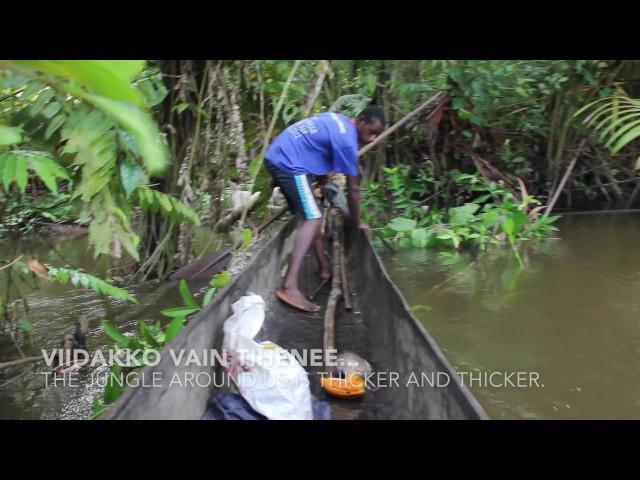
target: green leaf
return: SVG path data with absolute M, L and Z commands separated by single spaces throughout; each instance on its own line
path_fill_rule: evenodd
M 463 108 L 460 108 L 458 111 L 458 115 L 459 115 L 461 119 L 468 119 L 470 118 L 472 114 L 467 110 Z
M 167 327 L 164 332 L 165 340 L 165 345 L 167 344 L 181 332 L 184 327 L 184 317 L 178 317 L 173 319 Z
M 162 81 L 162 76 L 160 74 L 143 79 L 135 84 L 140 91 L 145 99 L 148 106 L 151 107 L 158 105 L 166 98 L 168 91 Z
M 165 214 L 170 215 L 170 218 L 180 221 L 187 221 L 197 226 L 200 225 L 200 220 L 195 211 L 186 205 L 166 194 L 144 187 L 137 187 L 137 193 L 138 201 L 141 207 L 145 209 L 149 209 L 155 213 L 161 211 Z
M 473 203 L 467 203 L 461 206 L 448 209 L 451 219 L 450 218 L 451 223 L 456 224 L 464 224 L 472 220 L 473 220 L 475 212 L 480 208 L 480 205 Z
M 253 233 L 251 229 L 245 228 L 242 233 L 242 239 L 241 250 L 245 250 L 250 244 L 252 240 L 253 236 Z
M 414 229 L 417 222 L 414 220 L 401 217 L 396 217 L 386 226 L 392 229 L 397 232 L 408 232 Z
M 373 75 L 369 75 L 367 83 L 367 87 L 369 95 L 373 95 L 375 91 L 376 85 L 376 77 Z
M 193 309 L 198 309 L 199 307 L 190 291 L 187 283 L 185 279 L 181 279 L 179 286 L 179 290 L 185 305 Z
M 619 138 L 613 146 L 611 150 L 614 155 L 618 153 L 622 148 L 632 141 L 639 137 L 640 137 L 640 125 L 632 128 Z
M 203 307 L 207 306 L 212 300 L 217 291 L 217 288 L 213 287 L 208 290 L 204 297 L 203 302 Z
M 228 284 L 231 280 L 231 276 L 230 272 L 225 270 L 225 271 L 219 273 L 213 276 L 212 280 L 210 282 L 209 286 L 216 288 L 221 288 Z
M 140 331 L 143 338 L 151 347 L 157 347 L 161 346 L 159 344 L 153 336 L 152 333 L 149 328 L 144 321 L 140 321 Z
M 118 232 L 117 236 L 127 252 L 137 261 L 139 261 L 139 254 L 137 249 L 137 245 L 139 242 L 139 238 L 137 235 L 126 232 Z
M 122 210 L 122 209 L 117 207 L 113 207 L 111 211 L 114 214 L 118 217 L 119 217 L 123 224 L 126 223 L 127 219 L 126 215 L 125 214 Z
M 56 194 L 58 194 L 56 177 L 53 170 L 48 162 L 44 161 L 40 161 L 40 159 L 32 159 L 31 166 L 32 168 L 37 174 L 50 191 Z
M 130 160 L 126 160 L 120 164 L 120 178 L 127 197 L 129 197 L 134 190 L 140 185 L 144 176 L 144 169 L 138 164 Z
M 432 311 L 431 310 L 433 309 L 431 307 L 424 305 L 419 304 L 411 306 L 411 308 L 412 312 L 416 312 L 420 310 Z
M 484 202 L 490 198 L 491 196 L 491 194 L 485 194 L 487 195 L 483 195 L 475 199 L 474 198 L 474 202 L 480 203 Z
M 522 230 L 524 226 L 528 223 L 529 219 L 527 214 L 520 210 L 515 211 L 511 212 L 511 218 L 514 224 L 514 229 L 513 231 L 514 235 L 518 235 Z
M 104 397 L 104 404 L 110 404 L 114 403 L 121 394 L 124 389 L 124 382 L 119 380 L 121 379 L 122 367 L 117 364 L 113 364 L 109 373 L 107 379 L 105 386 Z
M 58 114 L 50 120 L 46 129 L 44 136 L 45 140 L 48 140 L 65 122 L 66 118 L 64 114 Z
M 130 342 L 128 348 L 131 350 L 141 349 L 141 350 L 145 348 L 144 344 L 139 340 L 137 336 L 134 336 L 130 338 Z
M 41 113 L 43 109 L 51 99 L 54 95 L 53 91 L 49 88 L 48 88 L 38 93 L 36 101 L 33 104 L 29 109 L 29 112 L 32 117 L 35 117 Z
M 128 348 L 131 342 L 130 341 L 131 339 L 122 334 L 118 329 L 106 320 L 102 320 L 102 325 L 105 333 L 121 347 Z
M 34 155 L 31 162 L 32 166 L 36 162 L 46 165 L 46 167 L 55 177 L 67 180 L 70 180 L 69 174 L 67 172 L 65 168 L 60 165 L 50 156 L 46 153 L 42 152 L 33 152 Z
M 155 202 L 155 200 L 154 191 L 149 188 L 143 188 L 138 189 L 142 192 L 148 208 L 152 206 Z
M 418 228 L 411 231 L 411 242 L 413 247 L 420 248 L 425 248 L 427 245 L 428 237 L 427 228 Z
M 161 311 L 162 314 L 169 317 L 179 318 L 183 318 L 199 310 L 197 308 L 179 307 L 173 307 L 175 308 L 166 309 Z
M 71 276 L 73 286 L 77 287 L 81 285 L 89 288 L 101 294 L 130 301 L 137 304 L 137 300 L 126 290 L 115 286 L 99 278 L 86 273 L 75 270 L 54 267 L 50 265 L 47 265 L 49 272 L 48 278 L 65 284 Z
M 16 166 L 16 156 L 8 154 L 10 155 L 4 155 L 1 157 L 4 161 L 0 165 L 2 168 L 2 183 L 5 191 L 8 191 L 11 184 L 14 178 Z
M 510 236 L 514 234 L 515 227 L 515 223 L 513 219 L 511 217 L 507 218 L 506 218 L 502 224 L 502 229 L 506 234 Z
M 181 113 L 189 107 L 189 104 L 187 103 L 181 103 L 177 105 L 172 108 L 179 114 Z
M 61 104 L 57 102 L 51 102 L 46 106 L 42 112 L 42 115 L 46 117 L 48 119 L 50 119 L 55 115 L 61 110 Z
M 482 216 L 483 222 L 486 227 L 490 227 L 494 226 L 500 216 L 500 215 L 499 211 L 494 209 L 484 213 Z
M 35 80 L 29 80 L 26 88 L 22 95 L 23 98 L 27 99 L 46 87 L 45 83 Z
M 410 248 L 412 245 L 412 243 L 410 239 L 405 237 L 403 238 L 402 238 L 398 241 L 398 245 L 402 248 Z
M 98 395 L 94 395 L 92 401 L 93 415 L 92 419 L 94 419 L 100 415 L 106 408 L 106 407 L 102 402 Z
M 117 101 L 123 101 L 138 105 L 143 105 L 143 100 L 138 91 L 130 85 L 130 80 L 144 67 L 144 61 L 132 60 L 22 60 L 20 61 L 10 61 L 23 67 L 39 70 L 49 75 L 59 77 L 66 81 L 72 80 L 98 94 Z
M 139 148 L 133 135 L 126 130 L 122 129 L 118 129 L 117 133 L 121 143 L 125 150 L 129 151 L 131 153 L 137 158 L 140 154 Z
M 633 109 L 631 115 L 624 115 L 616 113 L 612 115 L 595 127 L 597 129 L 603 124 L 611 120 L 610 124 L 603 130 L 600 133 L 599 140 L 602 142 L 611 132 L 611 137 L 607 144 L 607 146 L 611 144 L 617 136 L 622 134 L 629 129 L 640 123 L 639 121 L 631 121 L 631 120 L 640 116 L 640 111 Z M 614 130 L 619 126 L 619 130 Z
M 150 114 L 134 105 L 94 95 L 84 95 L 87 100 L 110 116 L 132 134 L 136 141 L 147 170 L 151 175 L 158 175 L 164 172 L 168 164 L 168 155 L 165 145 L 162 143 L 158 129 Z
M 161 207 L 165 213 L 171 213 L 173 209 L 172 202 L 171 203 L 172 198 L 171 197 L 160 192 L 153 192 L 156 194 L 156 198 L 158 201 Z
M 146 324 L 146 326 L 148 330 L 154 337 L 161 333 L 160 322 L 158 321 L 154 324 Z
M 54 278 L 56 278 L 63 284 L 68 282 L 70 276 L 70 272 L 67 270 L 61 270 L 52 275 L 51 270 L 50 272 L 50 276 L 55 274 Z
M 470 116 L 470 121 L 476 125 L 484 125 L 485 121 L 484 117 L 481 116 L 474 113 L 473 112 Z
M 348 95 L 344 95 L 340 97 L 330 106 L 329 111 L 342 113 L 353 118 L 360 114 L 365 107 L 370 103 L 370 97 L 359 94 L 350 94 Z
M 33 328 L 33 326 L 30 320 L 26 318 L 19 319 L 16 323 L 18 327 L 22 332 L 27 333 L 27 334 L 31 332 Z
M 460 243 L 460 238 L 454 233 L 450 231 L 448 232 L 444 232 L 437 235 L 437 238 L 446 242 L 442 242 L 448 246 L 452 246 L 457 249 Z
M 142 72 L 145 66 L 146 62 L 145 60 L 108 60 L 109 67 L 119 75 L 119 77 L 129 82 L 133 81 L 138 74 Z

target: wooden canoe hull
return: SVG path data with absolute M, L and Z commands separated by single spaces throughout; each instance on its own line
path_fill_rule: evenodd
M 347 244 L 348 260 L 352 273 L 353 309 L 350 313 L 342 309 L 336 320 L 336 345 L 339 351 L 353 351 L 368 360 L 376 373 L 372 379 L 379 387 L 376 391 L 368 391 L 363 399 L 355 400 L 332 399 L 320 387 L 319 367 L 307 368 L 313 396 L 331 404 L 333 419 L 483 419 L 487 416 L 472 394 L 461 385 L 453 369 L 424 327 L 411 313 L 403 297 L 386 272 L 381 260 L 367 237 L 360 232 L 350 232 Z M 224 382 L 224 372 L 221 366 L 176 365 L 166 349 L 201 352 L 205 350 L 221 350 L 224 320 L 231 315 L 231 305 L 242 296 L 250 292 L 263 296 L 266 303 L 265 324 L 255 340 L 269 340 L 284 348 L 298 351 L 322 348 L 323 313 L 309 314 L 298 312 L 278 301 L 274 294 L 285 268 L 294 240 L 296 224 L 294 218 L 274 235 L 248 266 L 223 290 L 218 293 L 215 300 L 190 321 L 182 333 L 163 350 L 160 364 L 143 370 L 145 378 L 151 378 L 155 371 L 162 377 L 162 387 L 128 387 L 118 400 L 101 418 L 106 419 L 201 419 L 210 397 L 226 387 L 212 386 L 208 379 L 215 375 L 217 386 Z M 301 289 L 311 293 L 319 283 L 315 260 L 309 255 L 305 262 L 301 276 Z M 437 378 L 450 380 L 433 386 L 421 380 Z M 201 387 L 195 380 L 192 386 L 185 386 L 186 375 L 193 379 L 202 378 Z M 326 292 L 315 300 L 322 304 L 326 303 Z M 388 381 L 394 374 L 398 376 L 396 386 Z M 177 379 L 175 384 L 169 385 L 172 378 Z M 410 384 L 412 377 L 419 383 Z M 380 373 L 384 384 L 380 386 Z

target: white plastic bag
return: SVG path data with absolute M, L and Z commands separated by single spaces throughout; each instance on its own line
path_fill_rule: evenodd
M 253 339 L 260 330 L 264 321 L 264 301 L 260 296 L 251 294 L 241 298 L 232 305 L 233 315 L 225 321 L 223 346 L 228 356 L 228 371 L 235 382 L 240 393 L 254 410 L 272 420 L 313 420 L 311 393 L 306 371 L 289 352 L 270 342 L 256 343 Z
M 238 348 L 237 344 L 240 339 L 253 339 L 260 330 L 263 324 L 265 315 L 264 308 L 264 301 L 260 295 L 251 294 L 242 297 L 231 306 L 233 314 L 225 322 L 223 326 L 224 335 L 223 342 L 223 349 L 227 352 L 231 354 Z

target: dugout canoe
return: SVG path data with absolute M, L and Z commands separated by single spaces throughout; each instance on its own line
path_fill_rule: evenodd
M 378 376 L 373 377 L 379 388 L 375 391 L 368 391 L 364 398 L 356 400 L 335 399 L 329 396 L 320 388 L 319 367 L 307 367 L 313 397 L 331 404 L 332 419 L 486 419 L 487 415 L 477 400 L 461 382 L 441 350 L 425 328 L 414 316 L 396 285 L 392 282 L 370 240 L 360 231 L 350 231 L 347 252 L 347 260 L 351 270 L 353 308 L 350 312 L 342 309 L 336 320 L 336 346 L 339 352 L 352 351 L 367 359 Z M 269 340 L 288 350 L 321 349 L 323 344 L 323 312 L 315 314 L 300 313 L 281 303 L 273 292 L 279 286 L 293 242 L 296 223 L 292 218 L 279 229 L 238 276 L 216 295 L 215 300 L 190 321 L 181 334 L 164 348 L 159 365 L 146 367 L 142 373 L 149 380 L 155 372 L 162 380 L 159 387 L 147 386 L 128 387 L 101 419 L 201 419 L 211 397 L 226 390 L 225 386 L 214 386 L 223 382 L 224 372 L 221 366 L 176 365 L 166 349 L 190 351 L 221 350 L 223 335 L 223 323 L 231 314 L 231 305 L 242 296 L 250 292 L 261 295 L 266 303 L 266 319 L 256 341 Z M 309 294 L 320 284 L 315 259 L 310 255 L 306 257 L 301 276 L 301 288 Z M 183 383 L 188 372 L 190 378 L 202 378 L 201 385 Z M 325 306 L 330 286 L 315 299 Z M 178 379 L 176 383 L 170 386 L 170 378 Z

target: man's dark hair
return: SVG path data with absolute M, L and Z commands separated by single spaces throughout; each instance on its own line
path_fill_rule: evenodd
M 384 128 L 386 121 L 384 111 L 379 107 L 374 105 L 370 105 L 363 110 L 358 117 L 363 117 L 367 123 L 371 123 L 374 119 L 379 121 Z

